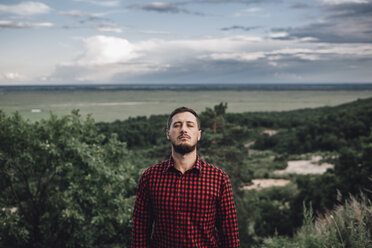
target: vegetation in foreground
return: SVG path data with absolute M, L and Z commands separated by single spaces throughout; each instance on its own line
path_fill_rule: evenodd
M 215 164 L 230 174 L 238 211 L 238 217 L 242 247 L 369 247 L 372 234 L 371 214 L 372 136 L 372 98 L 330 108 L 308 109 L 286 112 L 226 114 L 227 104 L 223 103 L 207 109 L 200 115 L 203 126 L 203 136 L 199 150 L 203 159 Z M 96 123 L 89 117 L 84 121 L 76 110 L 70 115 L 59 118 L 53 115 L 48 119 L 33 123 L 23 119 L 18 113 L 10 116 L 0 113 L 0 187 L 0 247 L 128 247 L 130 242 L 131 216 L 138 180 L 144 168 L 169 157 L 170 147 L 164 136 L 164 129 L 167 116 L 161 115 L 131 118 L 127 120 L 108 123 Z M 335 164 L 335 168 L 321 175 L 292 175 L 280 176 L 293 181 L 288 186 L 249 191 L 243 190 L 243 186 L 250 184 L 253 178 L 280 177 L 272 172 L 277 169 L 284 169 L 288 160 L 306 154 L 322 154 L 325 160 Z M 263 130 L 276 130 L 275 134 L 270 136 Z
M 312 209 L 308 209 L 304 208 L 304 223 L 293 239 L 283 236 L 275 236 L 266 240 L 264 244 L 259 247 L 268 248 L 294 248 L 337 247 L 368 248 L 372 247 L 372 234 L 371 230 L 372 222 L 372 206 L 371 201 L 367 199 L 362 195 L 360 201 L 353 197 L 349 199 L 342 205 L 337 206 L 334 210 L 328 212 L 324 215 L 320 215 L 314 220 Z

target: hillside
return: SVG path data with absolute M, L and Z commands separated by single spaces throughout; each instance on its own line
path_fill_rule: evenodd
M 137 183 L 145 168 L 169 157 L 170 147 L 164 134 L 167 115 L 131 118 L 127 120 L 108 123 L 97 123 L 91 118 L 83 119 L 77 110 L 63 117 L 52 116 L 37 123 L 26 120 L 16 113 L 10 116 L 0 112 L 0 172 L 2 189 L 0 196 L 0 247 L 119 247 L 130 247 L 131 219 Z M 370 209 L 372 164 L 372 98 L 338 106 L 280 112 L 227 113 L 228 103 L 221 103 L 200 113 L 203 132 L 198 149 L 201 158 L 221 168 L 229 174 L 233 188 L 239 223 L 241 247 L 283 247 L 280 242 L 284 241 L 296 247 L 301 236 L 293 236 L 312 225 L 312 220 L 317 219 L 313 232 L 329 211 L 339 205 L 349 210 L 348 200 L 351 195 Z M 294 161 L 307 161 L 313 159 L 317 163 L 334 165 L 318 174 L 276 173 L 284 170 Z M 362 244 L 371 237 L 370 219 L 364 220 L 365 229 L 356 231 L 350 242 Z M 320 247 L 331 236 L 336 244 L 348 234 L 317 237 L 318 243 L 308 247 Z M 353 225 L 355 218 L 340 214 L 339 221 L 347 226 Z M 269 181 L 273 187 L 266 187 Z

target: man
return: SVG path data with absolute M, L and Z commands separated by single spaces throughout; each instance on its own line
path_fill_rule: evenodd
M 204 161 L 200 160 L 196 150 L 196 146 L 201 137 L 200 121 L 195 111 L 185 107 L 181 107 L 174 110 L 169 117 L 166 132 L 167 139 L 172 143 L 172 153 L 170 159 L 155 165 L 146 170 L 143 174 L 139 183 L 133 215 L 132 247 L 209 247 L 240 247 L 238 232 L 235 205 L 234 205 L 230 180 L 226 173 L 214 166 Z

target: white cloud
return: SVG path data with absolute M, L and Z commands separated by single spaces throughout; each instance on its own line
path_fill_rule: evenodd
M 174 40 L 154 39 L 132 42 L 122 38 L 100 35 L 83 39 L 84 47 L 84 52 L 73 61 L 61 63 L 52 76 L 56 78 L 63 78 L 68 81 L 111 82 L 118 79 L 123 82 L 128 79 L 141 77 L 161 74 L 165 77 L 179 73 L 190 73 L 197 76 L 196 71 L 201 71 L 207 75 L 213 75 L 217 73 L 229 72 L 229 68 L 233 71 L 240 67 L 244 74 L 249 70 L 257 74 L 255 67 L 264 70 L 279 70 L 276 79 L 285 79 L 300 80 L 300 78 L 292 74 L 288 74 L 285 70 L 315 62 L 338 61 L 348 59 L 372 59 L 372 45 L 353 46 L 349 44 L 322 44 L 318 46 L 312 42 L 305 42 L 301 40 L 280 40 L 264 39 L 257 37 L 244 36 L 214 37 L 191 40 Z
M 368 0 L 322 0 L 320 1 L 326 4 L 337 5 L 337 4 L 354 3 L 368 3 Z
M 114 7 L 119 6 L 120 2 L 121 1 L 103 1 L 87 0 L 73 0 L 76 2 L 83 2 L 95 5 L 106 7 Z
M 24 78 L 24 76 L 18 73 L 12 72 L 9 72 L 5 73 L 0 73 L 0 80 L 4 80 L 4 79 L 8 81 L 14 81 L 23 80 Z
M 101 65 L 126 62 L 138 56 L 135 52 L 134 46 L 131 43 L 124 39 L 114 37 L 99 35 L 100 36 L 95 36 L 84 39 L 84 43 L 85 51 L 83 55 L 77 60 L 77 65 Z
M 213 53 L 209 55 L 198 57 L 201 59 L 213 60 L 220 61 L 228 61 L 228 60 L 244 62 L 250 61 L 254 61 L 265 57 L 265 53 L 261 52 L 253 52 L 251 53 Z
M 270 34 L 270 37 L 274 39 L 277 38 L 283 38 L 288 37 L 288 33 L 286 32 L 277 32 L 279 33 L 274 33 Z
M 105 26 L 107 27 L 99 27 L 95 28 L 98 30 L 96 31 L 105 32 L 121 33 L 124 31 L 120 28 L 116 27 L 109 27 Z
M 170 32 L 162 31 L 146 30 L 138 30 L 134 31 L 131 32 L 135 33 L 145 34 L 152 35 L 171 35 L 171 33 Z
M 96 13 L 91 13 L 83 11 L 77 10 L 72 10 L 70 11 L 60 11 L 59 13 L 63 15 L 65 15 L 76 18 L 99 18 L 104 16 L 104 14 Z
M 241 10 L 237 12 L 232 16 L 236 17 L 251 16 L 266 18 L 267 18 L 271 16 L 271 14 L 264 11 L 260 8 L 252 7 L 254 8 L 249 8 Z
M 47 5 L 43 3 L 39 2 L 21 2 L 21 3 L 14 5 L 8 5 L 0 4 L 0 12 L 2 12 L 14 14 L 23 16 L 27 16 L 41 14 L 45 14 L 50 12 L 51 8 Z
M 52 27 L 53 25 L 53 23 L 45 22 L 40 23 L 24 22 L 20 22 L 4 20 L 0 20 L 0 29 L 15 28 L 27 28 L 44 27 Z

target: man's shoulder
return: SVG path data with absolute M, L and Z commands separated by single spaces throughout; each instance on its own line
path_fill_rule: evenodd
M 153 165 L 145 170 L 143 174 L 145 176 L 150 176 L 150 175 L 159 173 L 163 172 L 167 165 L 168 165 L 169 161 L 170 160 L 166 160 L 161 162 L 160 162 L 154 165 Z
M 203 160 L 200 160 L 202 167 L 205 171 L 207 173 L 212 173 L 217 174 L 223 177 L 224 178 L 228 177 L 228 174 L 223 170 L 213 164 L 207 162 Z

